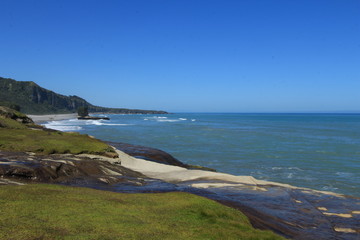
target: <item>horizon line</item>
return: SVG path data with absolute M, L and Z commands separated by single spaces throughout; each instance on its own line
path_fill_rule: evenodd
M 232 114 L 360 114 L 360 111 L 336 111 L 316 112 L 318 111 L 310 112 L 276 112 L 278 111 L 270 112 L 239 112 L 214 112 L 206 112 L 188 111 L 168 111 L 166 112 L 173 113 L 200 113 L 209 114 L 213 113 Z

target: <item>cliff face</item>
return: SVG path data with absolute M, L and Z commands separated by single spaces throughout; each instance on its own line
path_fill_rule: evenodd
M 76 112 L 78 107 L 83 106 L 87 106 L 90 112 L 120 113 L 166 114 L 167 113 L 163 111 L 143 110 L 139 110 L 120 108 L 110 108 L 95 106 L 83 99 L 77 96 L 65 96 L 43 88 L 33 82 L 23 81 L 25 82 L 18 81 L 8 78 L 4 78 L 0 77 L 0 105 L 16 105 L 20 106 L 22 112 L 29 114 L 39 114 L 62 113 L 67 113 Z

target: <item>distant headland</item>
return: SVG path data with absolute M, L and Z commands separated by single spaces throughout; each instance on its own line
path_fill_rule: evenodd
M 132 109 L 122 108 L 111 108 L 92 105 L 83 98 L 76 96 L 65 96 L 41 87 L 34 82 L 30 81 L 17 81 L 13 79 L 0 77 L 0 105 L 10 107 L 28 114 L 58 114 L 75 113 L 79 107 L 88 107 L 89 112 L 96 113 L 132 114 L 169 114 L 165 111 Z

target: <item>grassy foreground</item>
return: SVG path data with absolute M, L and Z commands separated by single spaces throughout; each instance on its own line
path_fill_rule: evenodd
M 1 211 L 0 226 L 0 239 L 113 239 L 283 239 L 271 232 L 253 229 L 245 216 L 240 212 L 199 196 L 185 193 L 133 194 L 123 194 L 83 188 L 68 187 L 56 185 L 35 184 L 22 186 L 0 186 L 0 207 Z

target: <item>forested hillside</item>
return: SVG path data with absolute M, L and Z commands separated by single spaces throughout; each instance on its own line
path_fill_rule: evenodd
M 130 114 L 138 113 L 147 114 L 166 114 L 167 112 L 162 111 L 119 108 L 109 108 L 92 105 L 83 98 L 76 96 L 65 96 L 41 87 L 35 83 L 30 81 L 18 81 L 8 78 L 4 78 L 0 77 L 0 105 L 2 105 L 14 108 L 28 114 L 50 114 L 69 113 L 76 112 L 80 106 L 88 107 L 89 112 L 119 113 Z

